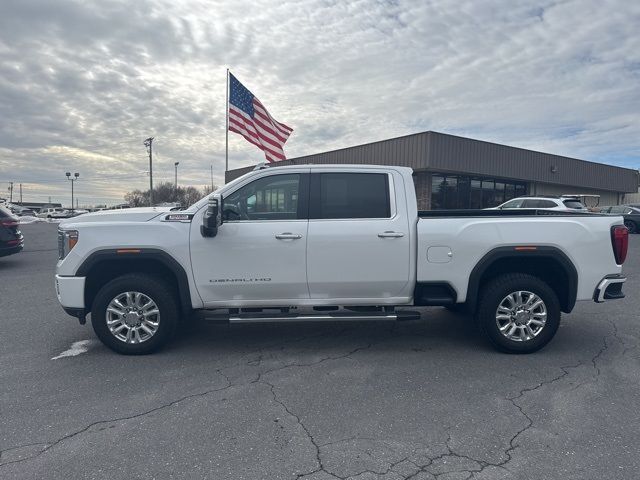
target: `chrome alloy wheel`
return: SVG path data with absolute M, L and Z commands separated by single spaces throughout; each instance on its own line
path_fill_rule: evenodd
M 121 341 L 130 344 L 135 344 L 144 342 L 148 340 L 156 333 L 159 326 L 160 318 L 160 314 L 158 306 L 151 298 L 144 294 L 139 292 L 124 292 L 119 294 L 110 301 L 106 310 L 106 320 L 107 326 L 112 335 Z
M 517 291 L 509 294 L 502 299 L 496 311 L 496 323 L 500 332 L 509 340 L 522 342 L 530 340 L 537 336 L 543 329 L 545 325 L 547 317 L 547 309 L 543 300 L 537 295 L 528 291 Z

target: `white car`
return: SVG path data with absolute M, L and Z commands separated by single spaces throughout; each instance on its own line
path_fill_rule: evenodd
M 69 210 L 59 207 L 54 207 L 52 208 L 45 208 L 41 209 L 37 215 L 39 218 L 56 219 L 64 219 L 68 218 L 72 215 Z
M 551 210 L 588 212 L 588 210 L 577 196 L 523 196 L 508 201 L 495 207 L 486 210 L 524 209 L 540 209 Z
M 84 322 L 89 312 L 96 335 L 110 348 L 124 354 L 143 354 L 158 349 L 170 339 L 182 320 L 196 310 L 207 310 L 219 320 L 231 322 L 278 322 L 417 319 L 421 314 L 395 308 L 410 306 L 462 306 L 475 315 L 486 337 L 501 351 L 525 353 L 540 349 L 552 339 L 558 329 L 561 312 L 571 312 L 577 300 L 601 302 L 624 297 L 622 267 L 627 252 L 628 231 L 620 217 L 585 213 L 542 215 L 540 210 L 418 211 L 410 167 L 327 165 L 297 165 L 259 169 L 240 177 L 185 210 L 171 212 L 169 208 L 135 208 L 82 215 L 62 222 L 59 228 L 59 258 L 55 279 L 57 297 L 66 312 Z M 578 322 L 567 328 L 580 328 Z

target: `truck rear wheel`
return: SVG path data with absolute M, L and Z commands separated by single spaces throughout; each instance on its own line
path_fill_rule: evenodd
M 561 314 L 559 302 L 557 296 L 547 283 L 537 277 L 526 274 L 511 273 L 500 276 L 490 281 L 482 290 L 476 314 L 476 319 L 482 332 L 498 350 L 508 353 L 532 353 L 544 347 L 554 336 L 560 324 Z
M 179 312 L 174 293 L 168 285 L 152 276 L 141 274 L 128 274 L 115 278 L 100 289 L 94 300 L 91 315 L 92 326 L 96 334 L 105 345 L 118 353 L 136 355 L 152 353 L 167 343 L 172 337 L 179 319 Z

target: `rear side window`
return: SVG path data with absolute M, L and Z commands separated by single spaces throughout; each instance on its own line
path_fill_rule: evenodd
M 580 201 L 576 200 L 565 200 L 563 201 L 564 205 L 568 208 L 575 209 L 583 209 L 585 208 L 583 204 Z
M 553 208 L 557 206 L 556 203 L 550 200 L 534 199 L 528 199 L 523 202 L 523 208 Z
M 311 175 L 311 189 L 310 218 L 315 219 L 373 218 L 387 218 L 391 217 L 390 208 L 389 179 L 387 174 L 371 173 L 318 173 Z

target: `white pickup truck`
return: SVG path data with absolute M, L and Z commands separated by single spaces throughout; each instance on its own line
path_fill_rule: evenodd
M 163 346 L 194 311 L 209 310 L 213 318 L 230 322 L 376 320 L 419 319 L 419 313 L 396 308 L 408 306 L 443 306 L 462 309 L 474 315 L 487 338 L 499 350 L 512 353 L 532 353 L 547 344 L 558 330 L 561 312 L 571 313 L 576 300 L 604 301 L 623 297 L 621 266 L 627 254 L 628 234 L 621 217 L 551 212 L 539 210 L 417 211 L 412 170 L 405 167 L 329 165 L 303 165 L 258 169 L 235 180 L 185 210 L 137 208 L 88 214 L 62 222 L 59 228 L 59 258 L 55 280 L 58 298 L 66 312 L 84 322 L 89 312 L 96 335 L 110 348 L 124 354 L 146 354 Z

